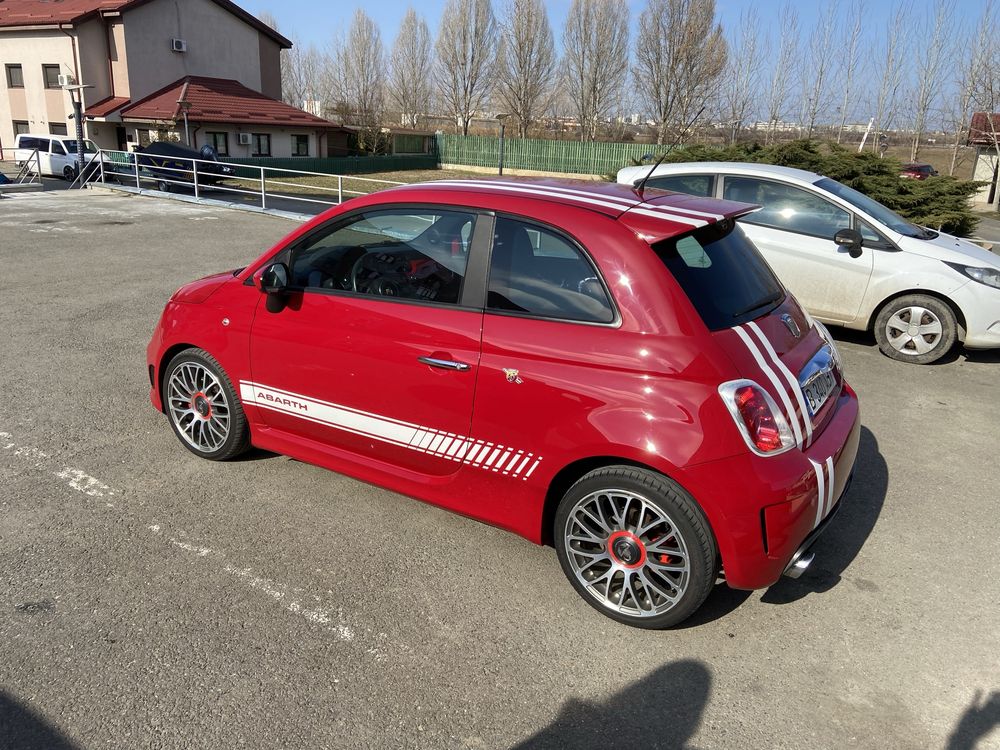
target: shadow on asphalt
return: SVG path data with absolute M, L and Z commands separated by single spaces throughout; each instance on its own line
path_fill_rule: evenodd
M 515 746 L 515 750 L 546 750 L 550 748 L 581 750 L 605 750 L 609 748 L 644 748 L 660 750 L 681 750 L 692 747 L 687 743 L 699 728 L 701 717 L 710 695 L 711 675 L 707 667 L 698 661 L 682 660 L 665 665 L 602 702 L 594 702 L 572 699 L 566 702 L 553 722 L 531 737 Z
M 65 736 L 38 714 L 5 691 L 0 689 L 0 746 L 25 750 L 77 750 L 78 746 L 69 740 Z
M 981 363 L 1000 363 L 1000 349 L 967 349 L 958 343 L 948 353 L 929 365 L 921 366 L 937 366 L 950 364 L 963 359 L 970 362 Z M 830 330 L 837 342 L 846 342 L 873 350 L 877 352 L 878 348 L 873 334 L 867 331 L 860 331 L 831 325 Z M 906 366 L 906 363 L 900 361 L 900 365 Z
M 946 750 L 975 750 L 980 747 L 979 741 L 991 734 L 995 729 L 1000 728 L 1000 691 L 994 691 L 985 701 L 981 700 L 982 692 L 977 690 L 970 704 L 956 725 L 949 738 Z
M 862 427 L 853 483 L 841 501 L 843 505 L 838 515 L 811 548 L 816 554 L 816 561 L 800 579 L 782 578 L 765 592 L 760 601 L 771 604 L 785 604 L 800 600 L 809 594 L 829 591 L 841 582 L 843 574 L 861 550 L 876 524 L 885 501 L 888 483 L 888 470 L 886 462 L 879 450 L 876 438 L 868 428 Z M 877 583 L 858 578 L 852 583 L 866 590 L 877 590 Z

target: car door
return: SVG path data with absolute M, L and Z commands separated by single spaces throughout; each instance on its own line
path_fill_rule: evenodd
M 53 175 L 57 173 L 53 171 L 52 157 L 50 153 L 51 141 L 46 138 L 37 138 L 38 155 L 41 171 L 43 175 Z
M 867 289 L 873 266 L 873 252 L 864 252 L 856 259 L 832 240 L 838 230 L 852 227 L 852 214 L 813 192 L 782 182 L 757 177 L 724 175 L 722 195 L 724 199 L 761 205 L 761 209 L 740 219 L 740 224 L 785 285 L 810 312 L 823 319 L 836 322 L 849 322 L 856 318 Z
M 62 176 L 64 172 L 64 168 L 72 163 L 65 149 L 60 141 L 54 139 L 51 141 L 49 157 L 50 171 L 52 175 Z
M 482 317 L 481 303 L 470 304 L 465 281 L 477 223 L 491 224 L 493 218 L 458 209 L 400 207 L 357 212 L 318 229 L 275 258 L 288 266 L 290 291 L 283 300 L 270 299 L 258 306 L 250 335 L 251 382 L 240 382 L 241 399 L 259 407 L 261 419 L 269 427 L 316 444 L 424 475 L 451 475 L 461 466 L 452 451 L 469 433 L 479 360 Z

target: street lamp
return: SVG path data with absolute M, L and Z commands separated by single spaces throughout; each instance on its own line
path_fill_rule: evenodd
M 190 102 L 180 98 L 176 103 L 181 110 L 184 122 L 185 136 L 185 141 L 186 145 L 191 146 L 189 129 L 188 112 L 192 106 Z
M 75 125 L 76 125 L 76 138 L 77 176 L 82 175 L 84 170 L 84 143 L 82 104 L 82 90 L 88 88 L 92 88 L 92 85 L 74 84 L 62 87 L 66 90 L 70 91 L 73 104 Z
M 503 175 L 504 147 L 505 125 L 506 120 L 510 117 L 510 113 L 498 113 L 495 118 L 500 122 L 499 145 L 498 175 Z

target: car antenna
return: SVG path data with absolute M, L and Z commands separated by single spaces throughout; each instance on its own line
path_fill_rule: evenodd
M 643 191 L 647 180 L 651 177 L 655 170 L 663 161 L 671 150 L 678 145 L 680 141 L 687 133 L 693 123 L 697 121 L 700 116 L 704 112 L 705 106 L 702 107 L 688 125 L 682 129 L 672 143 L 668 145 L 649 171 L 641 181 L 637 183 L 635 189 L 640 199 L 643 200 Z

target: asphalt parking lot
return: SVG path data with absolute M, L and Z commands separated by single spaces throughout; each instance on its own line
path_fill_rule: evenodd
M 855 480 L 839 518 L 815 548 L 818 560 L 804 578 L 751 594 L 718 587 L 699 616 L 678 630 L 655 633 L 621 627 L 588 607 L 566 583 L 553 551 L 467 519 L 296 461 L 263 453 L 223 465 L 201 461 L 179 446 L 164 417 L 149 407 L 144 349 L 165 300 L 181 282 L 246 263 L 296 225 L 284 219 L 128 195 L 56 191 L 0 200 L 0 736 L 0 748 L 740 748 L 1000 748 L 999 399 L 1000 353 L 957 353 L 939 366 L 906 366 L 882 357 L 867 336 L 836 331 L 849 377 L 861 396 L 864 427 Z

